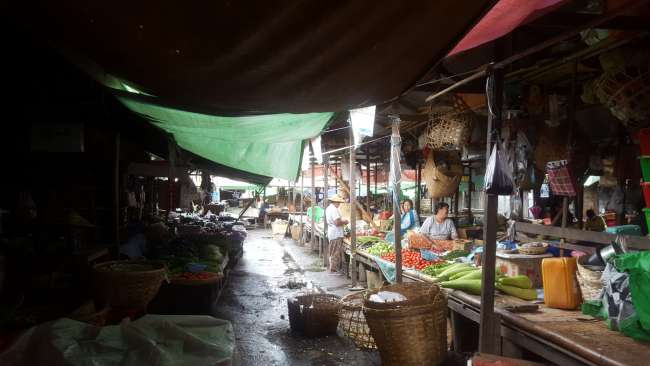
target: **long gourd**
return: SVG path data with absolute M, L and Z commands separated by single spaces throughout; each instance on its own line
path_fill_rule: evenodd
M 524 300 L 537 300 L 537 291 L 534 289 L 524 289 L 512 286 L 502 285 L 504 284 L 497 283 L 496 288 L 505 293 L 512 296 L 517 297 Z
M 524 289 L 531 289 L 533 284 L 529 277 L 525 275 L 519 275 L 515 276 L 509 277 L 504 277 L 498 280 L 503 285 L 516 287 Z
M 463 275 L 457 279 L 463 280 L 467 280 L 480 279 L 482 278 L 482 270 L 479 269 L 479 270 L 472 271 L 467 273 L 463 273 Z
M 445 270 L 441 273 L 440 273 L 438 277 L 444 280 L 445 280 L 449 279 L 451 275 L 464 271 L 465 271 L 469 268 L 473 268 L 468 264 L 464 263 L 460 263 L 460 264 L 450 266 L 450 267 Z
M 473 268 L 466 269 L 468 270 L 458 272 L 451 276 L 450 276 L 449 280 L 454 280 L 459 279 L 465 276 L 474 272 L 478 271 L 477 269 Z
M 445 288 L 449 288 L 466 292 L 472 294 L 477 295 L 481 295 L 481 287 L 482 280 L 468 280 L 458 279 L 458 280 L 442 282 L 441 286 Z

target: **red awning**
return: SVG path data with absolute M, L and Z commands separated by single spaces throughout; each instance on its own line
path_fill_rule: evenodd
M 521 25 L 531 21 L 558 8 L 568 0 L 500 0 L 456 46 L 448 55 L 449 56 L 456 54 L 492 41 L 509 33 Z

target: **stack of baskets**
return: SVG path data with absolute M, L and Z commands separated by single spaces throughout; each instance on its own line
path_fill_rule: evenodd
M 582 295 L 583 301 L 594 300 L 600 300 L 602 295 L 603 285 L 601 278 L 602 276 L 602 271 L 593 270 L 585 267 L 583 263 L 589 257 L 585 255 L 579 258 L 577 262 L 577 271 L 576 275 Z
M 446 330 L 447 298 L 445 293 L 438 285 L 425 283 L 406 283 L 390 285 L 380 289 L 367 292 L 364 297 L 364 306 L 363 311 L 372 336 L 375 341 L 381 357 L 382 365 L 392 366 L 419 365 L 439 365 L 445 358 L 447 353 Z M 396 301 L 381 301 L 392 296 Z
M 340 297 L 330 294 L 313 293 L 300 295 L 287 299 L 290 324 L 292 330 L 303 334 L 307 337 L 316 337 L 330 335 L 335 335 L 337 328 L 339 319 L 338 312 L 340 305 Z
M 341 301 L 341 305 L 339 311 L 339 319 L 338 330 L 342 335 L 351 339 L 359 349 L 376 349 L 377 347 L 368 327 L 365 317 L 363 313 L 364 291 L 358 293 L 354 293 L 344 297 Z

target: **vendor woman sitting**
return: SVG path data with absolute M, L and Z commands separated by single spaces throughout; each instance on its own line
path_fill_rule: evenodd
M 413 202 L 409 199 L 407 199 L 402 202 L 401 228 L 402 237 L 407 231 L 407 230 L 411 230 L 416 229 L 419 225 L 419 218 L 417 214 L 413 208 Z
M 426 219 L 420 230 L 421 233 L 426 235 L 433 240 L 441 240 L 458 239 L 458 235 L 454 224 L 452 220 L 448 218 L 449 206 L 447 203 L 441 202 L 436 205 L 434 212 L 434 215 Z

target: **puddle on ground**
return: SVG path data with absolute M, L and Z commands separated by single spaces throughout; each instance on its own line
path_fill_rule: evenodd
M 314 288 L 313 282 L 307 280 L 301 275 L 295 275 L 288 278 L 282 279 L 284 280 L 279 281 L 278 286 L 280 288 L 293 289 L 299 289 L 306 288 L 310 290 Z

